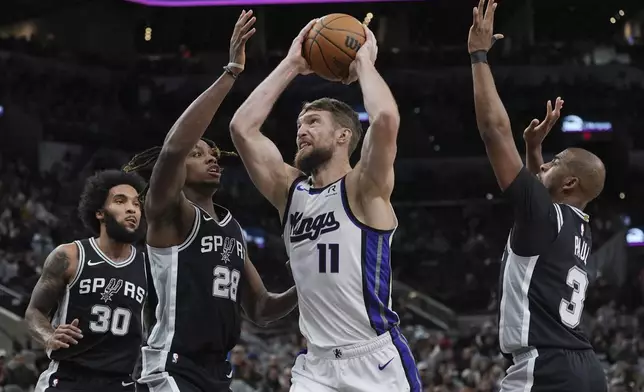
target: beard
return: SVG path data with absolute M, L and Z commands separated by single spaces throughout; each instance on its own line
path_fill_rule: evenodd
M 139 226 L 132 232 L 118 222 L 108 211 L 104 211 L 104 221 L 107 235 L 116 242 L 133 244 L 144 238 L 145 232 L 145 223 L 139 220 Z
M 333 155 L 333 150 L 330 148 L 314 148 L 313 150 L 307 153 L 303 153 L 300 151 L 297 152 L 295 156 L 294 163 L 295 167 L 304 173 L 309 175 L 316 171 L 320 167 L 331 159 Z

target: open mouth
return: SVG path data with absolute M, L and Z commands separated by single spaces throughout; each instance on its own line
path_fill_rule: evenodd
M 137 222 L 138 222 L 136 218 L 132 217 L 129 217 L 125 219 L 126 222 L 131 224 L 135 226 L 136 226 Z
M 311 144 L 307 142 L 301 142 L 300 144 L 299 142 L 298 149 L 300 150 L 305 149 L 303 148 L 307 147 L 311 146 Z

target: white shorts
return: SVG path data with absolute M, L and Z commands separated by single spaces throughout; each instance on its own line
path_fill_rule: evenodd
M 422 392 L 420 379 L 412 353 L 406 340 L 397 327 L 394 329 L 368 342 L 352 346 L 323 350 L 309 347 L 309 351 L 298 356 L 292 369 L 292 384 L 290 392 L 405 392 Z

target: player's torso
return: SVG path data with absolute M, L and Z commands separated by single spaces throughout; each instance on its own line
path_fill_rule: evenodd
M 581 349 L 591 348 L 589 341 L 580 329 L 586 291 L 590 282 L 594 279 L 594 272 L 587 265 L 592 241 L 588 216 L 578 209 L 565 205 L 560 205 L 563 221 L 558 237 L 544 254 L 530 258 L 517 256 L 509 246 L 509 240 L 504 253 L 501 269 L 501 289 L 499 338 L 502 351 L 506 353 L 512 353 L 525 347 L 548 348 Z
M 114 262 L 101 252 L 93 238 L 75 242 L 79 249 L 79 264 L 76 277 L 70 284 L 52 320 L 53 325 L 72 322 L 75 318 L 79 320 L 79 327 L 84 334 L 77 345 L 51 352 L 50 357 L 55 360 L 72 362 L 84 368 L 113 373 L 129 374 L 132 370 L 137 358 L 142 339 L 141 311 L 147 294 L 146 265 L 144 254 L 132 248 L 132 255 L 124 261 Z
M 325 348 L 355 344 L 370 339 L 387 331 L 399 322 L 390 305 L 391 283 L 390 245 L 394 230 L 384 231 L 371 229 L 358 222 L 349 209 L 343 179 L 321 189 L 312 189 L 307 179 L 301 179 L 292 185 L 284 221 L 284 238 L 298 292 L 301 330 L 310 344 Z
M 196 218 L 188 238 L 179 246 L 163 249 L 148 247 L 152 275 L 160 306 L 164 311 L 159 315 L 151 332 L 147 343 L 152 348 L 195 357 L 204 356 L 221 356 L 225 359 L 226 354 L 237 342 L 240 332 L 240 308 L 244 275 L 245 250 L 243 233 L 239 225 L 229 212 L 219 221 L 212 218 L 204 211 L 195 206 Z

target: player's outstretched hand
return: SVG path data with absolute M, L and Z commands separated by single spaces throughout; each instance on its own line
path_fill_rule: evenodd
M 285 59 L 291 63 L 296 69 L 299 74 L 304 75 L 310 74 L 313 72 L 310 67 L 310 66 L 302 54 L 303 45 L 309 32 L 313 26 L 317 21 L 317 19 L 313 19 L 300 31 L 293 41 L 291 46 Z
M 243 10 L 238 19 L 235 25 L 232 37 L 230 42 L 229 55 L 230 62 L 229 66 L 239 73 L 241 73 L 244 69 L 246 57 L 245 52 L 245 46 L 248 39 L 257 31 L 253 26 L 255 23 L 256 19 L 253 15 L 253 11 L 251 10 L 247 11 Z
M 358 78 L 356 70 L 356 60 L 369 62 L 374 65 L 377 58 L 378 51 L 378 47 L 377 40 L 373 32 L 365 25 L 363 25 L 366 35 L 366 39 L 364 43 L 360 48 L 356 54 L 356 59 L 351 63 L 349 77 L 341 82 L 345 84 L 349 84 L 355 82 Z
M 69 324 L 60 324 L 55 330 L 53 335 L 49 338 L 45 344 L 46 348 L 53 351 L 63 348 L 68 348 L 72 345 L 78 344 L 78 340 L 83 337 L 81 330 L 78 328 L 79 320 L 75 319 Z
M 497 5 L 494 0 L 479 0 L 478 6 L 473 8 L 473 23 L 469 31 L 468 44 L 468 50 L 470 54 L 479 51 L 489 51 L 496 41 L 505 37 L 501 34 L 493 34 L 494 24 L 494 16 Z M 484 6 L 487 2 L 487 7 Z
M 543 121 L 540 122 L 538 119 L 533 119 L 527 128 L 525 129 L 523 134 L 524 140 L 527 146 L 532 147 L 540 146 L 543 141 L 560 117 L 561 110 L 565 101 L 560 97 L 556 98 L 554 109 L 550 100 L 547 102 L 546 115 Z

